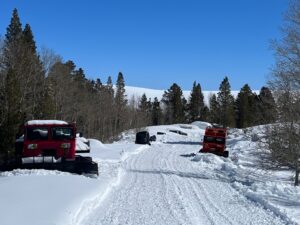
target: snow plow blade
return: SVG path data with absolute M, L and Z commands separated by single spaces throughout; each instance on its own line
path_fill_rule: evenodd
M 30 160 L 16 160 L 0 165 L 0 171 L 4 172 L 5 171 L 11 171 L 15 169 L 36 169 L 55 170 L 72 173 L 79 174 L 84 174 L 99 175 L 98 169 L 98 165 L 97 163 L 92 161 L 91 157 L 88 157 L 76 156 L 75 160 L 69 161 L 65 160 L 57 161 L 54 159 L 51 161 L 48 160 L 49 157 L 44 157 L 40 158 L 36 157 L 28 157 L 32 159 Z

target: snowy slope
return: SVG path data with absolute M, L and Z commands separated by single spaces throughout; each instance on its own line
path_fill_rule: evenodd
M 147 97 L 147 98 L 151 98 L 152 102 L 154 98 L 157 97 L 159 101 L 160 101 L 165 91 L 166 90 L 160 90 L 152 89 L 137 87 L 129 86 L 125 86 L 126 94 L 128 99 L 130 99 L 134 96 L 135 98 L 139 98 L 140 97 L 145 93 Z M 217 92 L 219 91 L 202 91 L 204 96 L 204 100 L 206 104 L 208 104 L 210 95 L 219 93 Z M 183 95 L 188 101 L 190 96 L 190 91 L 188 90 L 183 90 Z M 236 97 L 239 91 L 232 91 L 233 96 Z M 254 91 L 257 93 L 259 93 L 259 91 Z
M 54 171 L 36 170 L 17 171 L 0 173 L 0 225 L 37 224 L 75 225 L 86 224 L 197 224 L 300 224 L 300 188 L 292 186 L 291 171 L 280 171 L 270 174 L 257 169 L 257 143 L 252 141 L 253 135 L 261 133 L 262 127 L 255 127 L 244 131 L 236 129 L 230 131 L 228 142 L 229 158 L 224 158 L 209 154 L 201 154 L 197 152 L 200 148 L 206 124 L 198 122 L 192 125 L 180 124 L 168 126 L 156 126 L 147 128 L 151 135 L 156 135 L 158 140 L 150 145 L 134 145 L 135 135 L 134 131 L 125 132 L 121 141 L 111 144 L 104 144 L 94 139 L 90 139 L 91 155 L 99 164 L 99 178 L 93 178 Z M 187 133 L 186 137 L 169 131 L 175 130 Z M 158 136 L 157 132 L 166 133 Z

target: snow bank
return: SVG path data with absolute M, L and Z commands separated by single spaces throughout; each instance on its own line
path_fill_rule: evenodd
M 1 201 L 0 208 L 0 216 L 1 220 L 0 224 L 11 225 L 15 225 L 19 224 L 26 225 L 69 225 L 80 224 L 81 219 L 89 214 L 92 209 L 101 203 L 101 202 L 114 186 L 118 184 L 121 180 L 124 172 L 121 166 L 121 162 L 125 160 L 132 154 L 137 154 L 147 148 L 147 146 L 117 144 L 105 145 L 99 141 L 94 139 L 90 139 L 91 149 L 91 153 L 82 155 L 92 156 L 94 160 L 98 162 L 99 170 L 99 177 L 95 178 L 56 171 L 38 170 L 15 170 L 11 172 L 0 172 L 0 197 Z
M 91 148 L 85 143 L 88 143 L 88 140 L 82 137 L 76 137 L 76 150 L 80 150 L 83 151 L 88 150 Z
M 205 127 L 212 126 L 212 124 L 207 122 L 201 121 L 195 121 L 190 124 L 197 126 L 201 129 L 205 130 L 207 128 Z
M 197 162 L 199 167 L 205 170 L 207 175 L 212 179 L 218 178 L 219 179 L 231 183 L 232 187 L 252 201 L 261 205 L 268 210 L 272 211 L 276 215 L 282 218 L 288 224 L 300 224 L 300 187 L 294 187 L 291 179 L 292 175 L 292 172 L 287 170 L 275 171 L 272 172 L 259 169 L 258 162 L 258 158 L 261 151 L 256 138 L 254 141 L 254 136 L 259 137 L 263 137 L 264 126 L 259 126 L 242 130 L 236 129 L 230 129 L 227 142 L 227 149 L 229 152 L 229 158 L 218 157 L 212 154 L 196 154 L 192 159 L 193 162 Z

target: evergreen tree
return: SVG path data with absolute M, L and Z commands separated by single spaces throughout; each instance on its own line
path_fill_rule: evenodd
M 109 98 L 109 100 L 112 104 L 114 101 L 114 92 L 112 80 L 111 76 L 109 76 L 106 84 L 106 93 L 107 91 Z
M 24 43 L 26 46 L 27 50 L 35 54 L 36 54 L 36 45 L 35 43 L 33 34 L 31 28 L 29 24 L 26 24 L 23 31 L 22 32 L 22 39 Z
M 272 94 L 272 93 L 269 88 L 265 87 L 262 87 L 259 94 L 258 99 L 258 105 L 260 116 L 256 118 L 260 118 L 260 120 L 258 124 L 265 124 L 274 123 L 276 120 L 277 116 L 276 103 Z
M 220 123 L 225 127 L 229 127 L 227 126 L 234 127 L 234 99 L 232 95 L 231 94 L 231 89 L 228 78 L 226 77 L 225 77 L 220 86 L 217 98 L 218 104 L 219 102 L 220 112 Z
M 14 8 L 13 13 L 9 26 L 7 28 L 5 38 L 5 46 L 4 51 L 5 49 L 4 57 L 5 55 L 7 65 L 5 66 L 10 66 L 14 67 L 10 64 L 13 63 L 10 61 L 16 61 L 14 60 L 9 60 L 9 57 L 17 57 L 18 49 L 19 46 L 18 46 L 22 39 L 22 26 L 18 13 L 17 9 L 15 9 Z
M 22 117 L 20 110 L 20 96 L 21 96 L 19 84 L 18 79 L 13 69 L 9 69 L 6 77 L 5 84 L 5 103 L 4 120 L 0 127 L 0 135 L 1 139 L 0 146 L 0 162 L 1 158 L 7 160 L 11 155 L 14 151 L 15 136 L 17 133 Z
M 142 127 L 149 125 L 150 125 L 151 118 L 151 114 L 152 106 L 151 100 L 148 101 L 146 94 L 144 93 L 141 98 L 138 105 L 138 117 L 139 122 L 138 122 L 137 126 Z
M 160 102 L 158 100 L 156 96 L 154 99 L 153 105 L 152 103 L 152 125 L 160 125 L 162 122 L 162 110 L 160 106 Z
M 145 93 L 144 93 L 141 98 L 140 101 L 139 105 L 139 109 L 142 113 L 146 114 L 148 109 L 148 103 L 147 98 Z
M 198 120 L 205 120 L 205 112 L 204 97 L 201 88 L 200 83 L 196 84 L 194 81 L 192 91 L 190 96 L 189 107 L 189 121 L 192 122 Z
M 98 79 L 97 77 L 95 85 L 97 89 L 101 90 L 99 89 L 101 89 L 103 84 L 102 83 L 99 77 Z
M 184 96 L 183 95 L 182 100 L 183 114 L 183 118 L 182 122 L 187 123 L 189 122 L 189 118 L 188 120 L 189 114 L 188 101 L 186 100 Z
M 175 83 L 164 93 L 162 101 L 166 105 L 165 114 L 165 121 L 167 124 L 174 123 L 181 123 L 185 121 L 184 108 L 184 102 L 181 88 Z
M 45 110 L 39 106 L 43 103 L 44 89 L 48 89 L 45 85 L 45 73 L 43 70 L 43 66 L 41 61 L 36 50 L 36 46 L 31 28 L 29 24 L 26 24 L 24 29 L 22 33 L 22 37 L 23 59 L 22 57 L 23 65 L 23 74 L 25 74 L 24 79 L 27 80 L 27 85 L 23 86 L 21 90 L 24 97 L 22 108 L 26 115 L 26 119 L 41 119 L 41 114 L 46 114 L 48 113 L 43 111 Z
M 0 80 L 3 82 L 1 86 L 2 91 L 1 102 L 1 117 L 2 115 L 0 126 L 0 159 L 4 157 L 8 160 L 9 153 L 13 151 L 14 147 L 14 141 L 15 135 L 22 120 L 21 101 L 22 99 L 20 83 L 23 77 L 20 77 L 20 73 L 23 72 L 20 68 L 22 56 L 22 26 L 16 9 L 14 9 L 12 17 L 5 36 L 1 66 L 2 69 L 0 74 L 1 76 Z
M 215 123 L 219 124 L 220 122 L 220 108 L 219 104 L 217 100 L 216 94 L 212 94 L 209 99 L 209 107 L 210 105 L 209 114 L 209 122 L 214 123 Z
M 125 93 L 125 84 L 123 76 L 124 75 L 120 72 L 119 72 L 116 84 L 116 86 L 115 105 L 116 114 L 115 121 L 115 129 L 116 133 L 118 133 L 122 131 L 124 129 L 126 120 L 126 109 L 127 101 Z
M 37 118 L 38 119 L 50 119 L 55 117 L 55 107 L 54 96 L 54 92 L 51 83 L 48 83 L 46 82 L 44 89 L 41 96 L 40 97 L 41 102 L 42 103 L 38 104 L 37 111 L 39 115 Z
M 243 128 L 248 127 L 254 125 L 254 121 L 255 109 L 254 101 L 255 97 L 251 89 L 248 84 L 245 84 L 241 89 L 238 95 L 235 103 L 236 109 L 236 126 L 239 128 Z

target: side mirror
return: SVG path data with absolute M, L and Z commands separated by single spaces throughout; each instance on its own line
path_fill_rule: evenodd
M 76 137 L 83 137 L 83 133 L 82 132 L 78 132 L 77 134 L 76 132 Z

